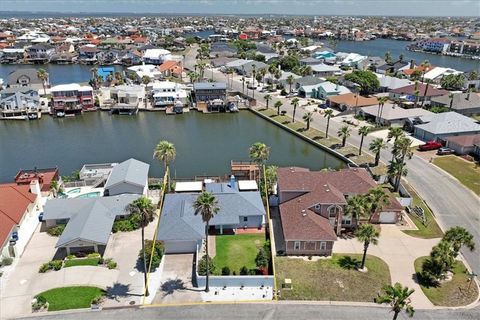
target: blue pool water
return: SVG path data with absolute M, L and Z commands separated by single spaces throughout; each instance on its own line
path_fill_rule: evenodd
M 98 197 L 102 194 L 99 192 L 91 192 L 89 193 L 83 194 L 79 196 L 75 197 L 78 198 L 91 198 Z

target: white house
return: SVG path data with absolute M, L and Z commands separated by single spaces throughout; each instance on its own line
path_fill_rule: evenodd
M 156 65 L 148 64 L 141 64 L 143 65 L 139 65 L 128 67 L 127 69 L 127 73 L 132 73 L 136 75 L 138 81 L 141 81 L 144 76 L 145 76 L 151 79 L 161 79 L 162 75 L 162 73 L 158 68 Z
M 161 65 L 164 61 L 171 60 L 172 58 L 171 52 L 167 50 L 163 49 L 146 49 L 143 58 L 144 63 L 149 64 Z
M 161 108 L 173 105 L 175 101 L 180 101 L 184 105 L 187 101 L 187 94 L 186 90 L 182 89 L 178 83 L 167 81 L 162 81 L 158 82 L 154 82 L 147 85 L 147 88 L 152 91 L 153 101 L 153 107 Z

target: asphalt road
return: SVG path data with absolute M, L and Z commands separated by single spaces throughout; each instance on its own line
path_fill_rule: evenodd
M 407 162 L 408 174 L 406 179 L 413 186 L 434 212 L 443 231 L 455 226 L 462 226 L 473 234 L 477 250 L 473 252 L 462 250 L 464 257 L 474 272 L 480 275 L 480 198 L 444 171 L 415 155 Z M 311 124 L 312 127 L 325 132 L 326 126 L 326 121 L 322 115 L 314 112 L 314 120 Z M 220 72 L 205 68 L 204 76 L 219 81 L 226 82 L 226 76 Z M 284 104 L 281 109 L 286 111 L 291 117 L 294 109 L 284 97 L 272 99 L 269 104 L 271 108 L 278 99 Z M 192 49 L 186 56 L 185 66 L 192 69 L 196 63 L 196 48 Z M 352 133 L 347 142 L 358 147 L 361 139 L 357 128 L 352 128 Z M 345 124 L 331 119 L 329 132 L 332 136 Z M 381 160 L 386 163 L 391 160 L 391 152 L 387 149 L 381 152 Z M 242 83 L 235 79 L 232 84 L 232 90 L 242 92 Z M 263 97 L 266 93 L 255 92 L 254 96 L 257 100 L 257 104 L 265 104 Z M 364 140 L 364 153 L 368 148 L 369 143 L 375 138 L 368 135 Z M 298 107 L 296 117 L 300 122 L 304 111 Z M 248 94 L 252 97 L 252 91 L 248 89 Z
M 160 307 L 117 309 L 98 311 L 85 311 L 73 313 L 64 313 L 41 316 L 30 317 L 30 319 L 51 319 L 80 320 L 96 318 L 106 320 L 154 319 L 211 320 L 237 319 L 288 320 L 305 320 L 309 319 L 316 320 L 326 319 L 331 320 L 383 320 L 390 319 L 394 316 L 387 307 L 368 307 L 287 303 L 281 303 L 221 304 Z M 430 319 L 441 320 L 475 320 L 480 319 L 480 309 L 466 310 L 416 310 L 413 320 L 426 320 Z M 405 313 L 401 313 L 397 319 L 411 319 Z

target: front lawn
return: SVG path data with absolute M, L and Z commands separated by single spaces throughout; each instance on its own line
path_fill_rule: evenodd
M 469 280 L 465 265 L 460 261 L 456 261 L 453 271 L 454 274 L 452 280 L 443 283 L 436 287 L 429 286 L 422 284 L 420 273 L 422 269 L 421 267 L 423 262 L 428 257 L 420 257 L 415 260 L 415 270 L 420 283 L 421 289 L 434 305 L 439 306 L 455 307 L 468 305 L 476 300 L 478 296 L 478 289 L 475 283 L 472 283 L 469 289 Z
M 41 293 L 36 296 L 43 296 L 49 304 L 48 311 L 55 311 L 71 309 L 88 308 L 90 307 L 92 299 L 93 299 L 99 296 L 105 296 L 105 291 L 101 289 L 96 287 L 82 286 L 76 286 L 72 287 L 65 287 L 52 289 Z
M 331 259 L 321 259 L 317 261 L 308 261 L 284 257 L 276 257 L 275 260 L 277 282 L 280 288 L 286 278 L 291 279 L 292 283 L 292 289 L 281 289 L 280 299 L 285 300 L 297 300 L 350 301 L 372 302 L 384 285 L 391 283 L 390 273 L 387 265 L 384 261 L 377 257 L 368 255 L 366 261 L 367 273 L 363 273 L 354 269 L 354 266 L 360 263 L 362 255 L 358 254 L 334 254 Z
M 96 266 L 99 264 L 100 258 L 84 258 L 80 259 L 72 259 L 68 260 L 68 258 L 64 263 L 64 267 L 81 266 Z
M 433 161 L 433 163 L 450 174 L 456 178 L 464 185 L 480 196 L 480 168 L 473 163 L 465 160 L 459 157 L 451 155 L 453 156 L 448 156 L 436 157 Z
M 256 269 L 255 259 L 259 250 L 265 244 L 265 234 L 241 234 L 239 235 L 220 235 L 215 237 L 216 247 L 216 253 L 214 260 L 215 265 L 218 272 L 221 272 L 223 267 L 228 267 L 232 273 L 234 272 L 238 275 L 241 268 L 245 266 L 248 270 L 252 269 Z

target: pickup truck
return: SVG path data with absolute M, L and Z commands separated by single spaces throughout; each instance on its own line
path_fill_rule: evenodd
M 433 141 L 429 141 L 424 144 L 419 146 L 419 150 L 422 151 L 435 150 L 440 148 L 443 147 L 441 143 L 437 142 L 432 140 Z

